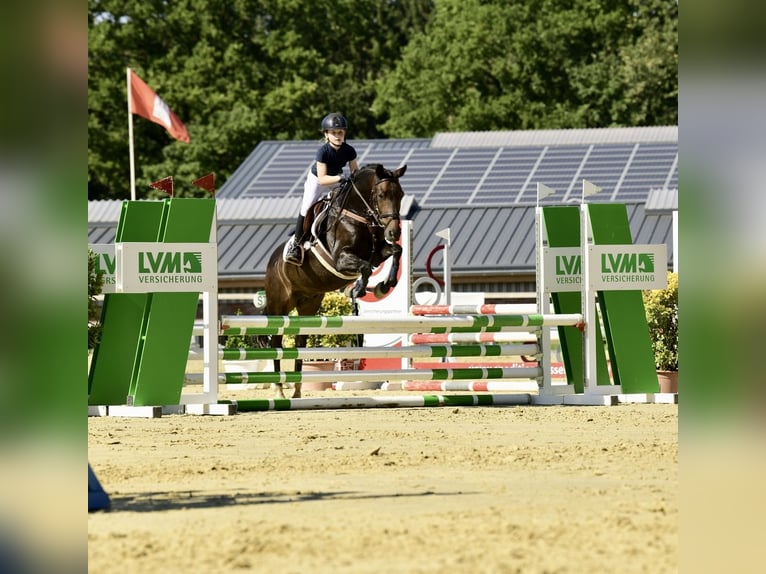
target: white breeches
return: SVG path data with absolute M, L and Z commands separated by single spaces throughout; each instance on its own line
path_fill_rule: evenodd
M 305 216 L 312 205 L 330 190 L 319 184 L 318 178 L 313 173 L 309 172 L 304 185 L 303 197 L 300 209 L 300 215 Z

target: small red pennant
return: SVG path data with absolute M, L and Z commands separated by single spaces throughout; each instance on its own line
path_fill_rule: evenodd
M 169 176 L 157 181 L 150 184 L 150 187 L 168 193 L 172 198 L 174 194 L 173 192 L 174 188 L 173 181 L 173 176 Z
M 210 173 L 194 181 L 193 184 L 194 185 L 209 192 L 214 195 L 215 193 L 215 173 Z

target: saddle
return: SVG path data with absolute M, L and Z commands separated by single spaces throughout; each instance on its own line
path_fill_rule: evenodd
M 350 275 L 341 273 L 336 269 L 326 241 L 327 224 L 330 208 L 336 200 L 344 205 L 345 194 L 352 187 L 348 185 L 338 188 L 314 203 L 308 211 L 306 217 L 304 218 L 302 244 L 308 241 L 310 250 L 322 266 L 334 275 L 345 280 L 354 280 L 358 278 L 359 274 Z
M 328 195 L 313 204 L 304 220 L 303 233 L 304 231 L 304 238 L 307 238 L 312 244 L 325 235 L 327 218 L 331 202 Z
M 303 235 L 302 242 L 309 241 L 312 245 L 319 242 L 327 246 L 324 240 L 326 233 L 327 218 L 329 213 L 329 209 L 336 199 L 342 202 L 345 195 L 350 188 L 350 184 L 343 184 L 345 185 L 337 188 L 314 203 L 308 211 L 303 223 Z

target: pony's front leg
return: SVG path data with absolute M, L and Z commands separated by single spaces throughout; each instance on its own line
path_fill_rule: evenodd
M 394 244 L 391 249 L 392 264 L 388 276 L 384 281 L 380 282 L 375 286 L 374 295 L 378 298 L 382 298 L 389 290 L 397 285 L 402 249 L 400 245 Z
M 372 270 L 370 263 L 351 253 L 344 252 L 335 260 L 335 265 L 337 270 L 342 273 L 347 274 L 359 273 L 360 277 L 355 283 L 349 296 L 356 298 L 360 298 L 366 294 L 366 290 Z
M 354 286 L 351 292 L 351 297 L 357 299 L 363 297 L 366 293 L 368 283 L 372 270 L 368 264 L 366 267 L 361 270 L 361 277 L 357 281 Z

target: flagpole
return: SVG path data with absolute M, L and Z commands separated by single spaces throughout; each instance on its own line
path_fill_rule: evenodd
M 131 73 L 130 67 L 126 68 L 127 74 L 127 101 L 128 105 L 129 131 L 129 147 L 130 169 L 130 184 L 131 200 L 136 201 L 135 180 L 134 149 L 133 142 L 133 128 L 131 102 Z

